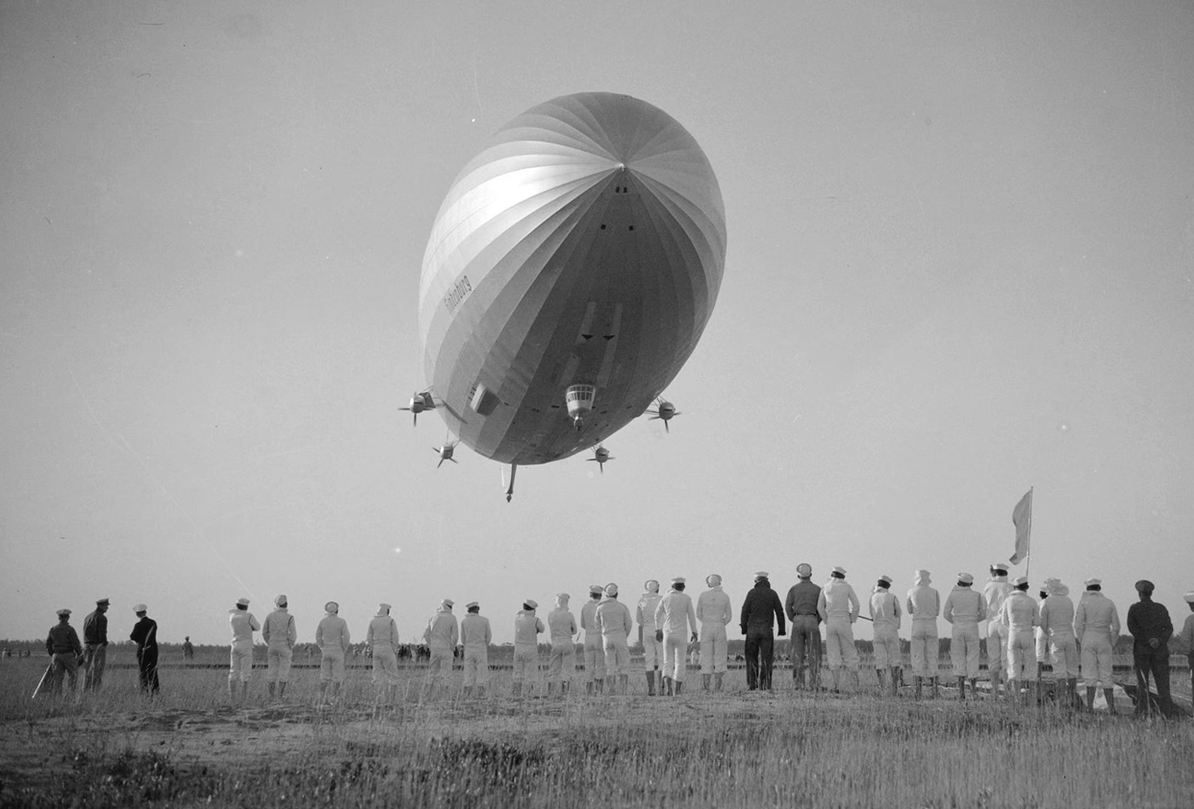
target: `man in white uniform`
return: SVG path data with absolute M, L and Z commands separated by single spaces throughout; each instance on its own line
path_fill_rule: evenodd
M 489 673 L 488 658 L 488 648 L 492 640 L 491 628 L 489 619 L 479 614 L 479 603 L 474 601 L 466 605 L 467 614 L 460 622 L 460 641 L 463 646 L 463 692 L 466 697 L 470 696 L 475 688 L 478 696 L 484 696 L 484 689 L 488 682 Z
M 648 695 L 657 695 L 656 687 L 660 674 L 659 669 L 663 659 L 663 644 L 656 639 L 656 628 L 655 618 L 656 610 L 662 598 L 659 592 L 659 582 L 652 579 L 645 582 L 644 586 L 645 592 L 640 598 L 636 610 L 636 620 L 639 625 L 639 642 L 643 649 L 644 665 L 648 687 Z M 662 684 L 658 693 L 662 693 Z
M 1091 578 L 1084 581 L 1085 591 L 1076 609 L 1074 621 L 1074 635 L 1081 643 L 1081 674 L 1086 686 L 1086 701 L 1088 709 L 1093 711 L 1097 688 L 1101 686 L 1104 691 L 1108 712 L 1115 714 L 1113 671 L 1113 648 L 1121 629 L 1120 619 L 1115 604 L 1101 593 L 1101 579 Z
M 889 591 L 892 580 L 888 575 L 881 575 L 878 580 L 869 604 L 869 613 L 872 619 L 874 632 L 873 653 L 880 693 L 885 690 L 885 677 L 890 674 L 890 695 L 895 696 L 898 692 L 902 656 L 899 636 L 902 614 L 899 599 Z
M 589 587 L 590 599 L 582 608 L 580 618 L 581 628 L 585 631 L 584 650 L 584 657 L 586 688 L 586 694 L 602 693 L 605 674 L 605 659 L 601 635 L 596 623 L 596 610 L 603 595 L 603 587 L 597 583 Z
M 988 634 L 986 647 L 988 671 L 993 696 L 998 696 L 1000 683 L 1007 665 L 1006 657 L 1007 629 L 1000 617 L 1000 608 L 1013 588 L 1007 580 L 1008 567 L 1006 563 L 997 562 L 990 565 L 991 576 L 985 586 L 982 594 L 987 607 Z
M 1080 659 L 1074 627 L 1076 612 L 1067 587 L 1059 579 L 1050 579 L 1049 597 L 1041 604 L 1039 611 L 1040 628 L 1044 631 L 1048 640 L 1056 689 L 1064 686 L 1064 694 L 1056 693 L 1057 701 L 1068 709 L 1078 705 L 1077 687 Z
M 370 645 L 372 656 L 373 682 L 377 690 L 377 697 L 384 695 L 387 702 L 393 702 L 398 681 L 397 660 L 396 652 L 399 645 L 399 636 L 395 620 L 391 616 L 391 604 L 381 603 L 377 613 L 371 620 L 368 627 L 366 641 Z
M 579 631 L 577 622 L 569 608 L 570 594 L 560 593 L 555 596 L 555 608 L 549 613 L 547 623 L 550 636 L 551 648 L 548 673 L 548 694 L 553 694 L 557 683 L 560 684 L 562 694 L 566 695 L 569 691 L 571 682 L 575 673 L 575 663 L 576 657 L 574 640 Z
M 629 608 L 618 600 L 618 588 L 616 583 L 609 583 L 604 590 L 604 595 L 596 610 L 595 619 L 602 638 L 606 671 L 610 676 L 617 675 L 621 693 L 627 694 L 630 668 L 628 638 L 633 629 L 633 621 Z M 611 681 L 610 693 L 616 693 L 616 689 Z
M 700 594 L 697 601 L 696 614 L 701 624 L 700 633 L 700 663 L 703 691 L 709 691 L 712 677 L 714 691 L 722 691 L 723 679 L 728 667 L 727 626 L 733 618 L 733 612 L 729 596 L 722 589 L 722 578 L 717 574 L 710 574 L 706 579 L 708 589 Z
M 817 606 L 819 616 L 826 626 L 826 661 L 832 678 L 834 694 L 839 691 L 840 672 L 843 667 L 851 674 L 856 691 L 859 687 L 859 657 L 853 634 L 853 626 L 860 612 L 860 602 L 851 585 L 845 581 L 846 571 L 841 567 L 834 567 L 828 582 L 822 587 Z
M 267 678 L 269 695 L 271 699 L 275 696 L 276 687 L 280 697 L 284 698 L 290 671 L 294 646 L 297 641 L 297 633 L 294 618 L 288 612 L 287 596 L 283 594 L 276 597 L 275 601 L 276 609 L 268 615 L 262 626 L 262 637 L 267 645 Z
M 933 699 L 938 696 L 939 647 L 937 625 L 941 603 L 938 591 L 929 585 L 931 580 L 929 571 L 922 569 L 916 571 L 915 585 L 907 594 L 907 611 L 912 620 L 910 658 L 916 682 L 915 697 L 919 699 L 922 694 L 922 686 L 925 680 L 931 681 Z
M 1034 631 L 1035 647 L 1037 663 L 1036 674 L 1038 689 L 1043 675 L 1043 666 L 1048 665 L 1052 666 L 1053 662 L 1047 634 L 1039 624 Z M 1039 599 L 1037 607 L 1038 619 L 1042 608 L 1049 595 L 1054 579 L 1048 579 L 1041 585 L 1038 595 Z
M 1021 576 L 1012 581 L 1013 590 L 1004 602 L 1000 611 L 1001 621 L 1007 628 L 1008 690 L 1010 699 L 1014 702 L 1019 702 L 1022 685 L 1027 687 L 1030 702 L 1035 701 L 1033 685 L 1037 668 L 1035 646 L 1034 629 L 1039 623 L 1037 604 L 1028 593 L 1029 586 L 1027 577 Z
M 430 618 L 423 634 L 424 641 L 429 646 L 430 658 L 427 674 L 427 684 L 433 691 L 447 691 L 450 681 L 454 657 L 454 652 L 459 636 L 458 622 L 452 611 L 455 602 L 451 599 L 443 599 L 435 614 Z
M 236 603 L 236 607 L 229 611 L 229 622 L 232 636 L 228 685 L 230 699 L 236 701 L 238 697 L 236 684 L 240 682 L 239 698 L 242 702 L 247 696 L 248 687 L 253 661 L 253 633 L 261 628 L 255 617 L 248 611 L 249 599 L 241 598 Z
M 682 576 L 671 580 L 671 589 L 667 595 L 660 599 L 652 622 L 657 626 L 656 639 L 662 641 L 665 651 L 663 679 L 668 695 L 680 695 L 685 677 L 686 663 L 686 651 L 690 636 L 692 641 L 696 641 L 698 636 L 696 615 L 691 597 L 684 592 L 686 581 Z
M 513 695 L 517 697 L 521 696 L 524 684 L 530 696 L 539 677 L 538 640 L 537 636 L 545 631 L 546 627 L 536 614 L 537 602 L 528 598 L 523 604 L 523 608 L 517 613 L 515 621 L 515 634 L 513 678 Z
M 964 700 L 966 679 L 970 681 L 972 698 L 977 699 L 976 685 L 979 672 L 980 644 L 979 621 L 985 619 L 987 612 L 986 604 L 981 594 L 972 590 L 974 578 L 970 573 L 958 573 L 957 583 L 947 597 L 943 610 L 943 618 L 952 625 L 950 653 L 954 676 L 957 680 L 960 700 Z
M 345 658 L 351 642 L 349 630 L 346 622 L 338 616 L 338 602 L 330 601 L 325 604 L 325 615 L 318 624 L 316 632 L 316 645 L 321 649 L 320 702 L 324 702 L 330 683 L 333 700 L 340 693 L 345 677 Z

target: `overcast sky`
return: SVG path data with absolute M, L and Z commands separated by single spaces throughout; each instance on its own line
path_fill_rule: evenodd
M 438 599 L 478 600 L 504 642 L 522 601 L 569 591 L 578 610 L 590 583 L 617 581 L 633 607 L 644 579 L 721 574 L 736 608 L 760 568 L 783 595 L 806 560 L 820 583 L 839 564 L 862 596 L 884 572 L 902 594 L 923 566 L 945 593 L 959 570 L 984 578 L 988 562 L 1012 554 L 1014 503 L 1035 486 L 1032 580 L 1058 575 L 1076 591 L 1094 574 L 1125 612 L 1135 579 L 1149 577 L 1175 617 L 1194 582 L 1194 159 L 1194 12 L 1180 3 L 752 4 L 711 3 L 92 3 L 2 1 L 0 20 L 0 638 L 42 638 L 62 605 L 82 615 L 107 595 L 114 638 L 128 635 L 134 602 L 147 602 L 165 641 L 225 642 L 227 609 L 245 595 L 260 618 L 278 593 L 289 594 L 302 641 L 311 641 L 324 601 L 335 599 L 357 638 L 380 601 L 391 602 L 404 640 L 420 632 Z M 434 468 L 445 425 L 398 411 L 423 383 L 416 314 L 420 265 L 433 218 L 456 173 L 509 118 L 556 95 L 591 90 L 626 92 L 668 111 L 696 136 L 724 192 L 729 246 L 721 294 L 701 343 L 667 394 L 682 413 L 666 435 L 659 421 L 636 421 L 605 443 L 615 457 L 602 474 L 582 456 L 520 471 L 514 503 L 505 503 L 499 466 L 460 448 L 457 464 Z

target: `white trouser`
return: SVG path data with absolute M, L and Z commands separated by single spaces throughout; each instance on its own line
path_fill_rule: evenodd
M 873 661 L 876 669 L 884 669 L 901 666 L 902 656 L 898 631 L 897 627 L 885 626 L 875 626 L 874 631 L 873 654 Z
M 687 636 L 682 632 L 678 633 L 665 635 L 664 644 L 665 656 L 663 670 L 663 675 L 669 677 L 678 682 L 683 682 L 686 668 Z
M 939 675 L 939 648 L 937 628 L 935 620 L 916 620 L 912 621 L 910 654 L 912 671 L 915 676 L 935 678 Z
M 648 672 L 658 669 L 663 664 L 665 652 L 663 642 L 656 640 L 655 629 L 649 629 L 644 627 L 643 632 L 644 669 Z
M 549 682 L 558 682 L 562 679 L 570 682 L 575 674 L 575 664 L 576 658 L 575 647 L 569 638 L 568 640 L 552 645 L 549 659 L 548 676 Z
M 322 648 L 320 680 L 323 682 L 328 681 L 341 682 L 345 681 L 345 650 L 339 645 Z
M 278 644 L 272 643 L 267 646 L 267 682 L 288 682 L 292 659 L 292 651 L 288 644 L 284 643 Z
M 726 628 L 724 624 L 714 621 L 709 621 L 701 624 L 700 635 L 700 668 L 702 674 L 723 673 L 727 671 L 727 664 L 728 656 Z
M 1007 670 L 1008 678 L 1018 680 L 1035 679 L 1037 659 L 1034 633 L 1031 628 L 1017 630 L 1009 626 L 1007 642 Z
M 1007 669 L 1007 627 L 1000 623 L 991 620 L 988 625 L 987 656 L 988 670 L 989 674 L 1002 673 Z
M 595 633 L 586 632 L 584 651 L 585 676 L 586 682 L 594 680 L 603 680 L 605 676 L 605 658 L 601 636 Z
M 978 626 L 976 622 L 956 622 L 952 625 L 950 654 L 954 677 L 978 678 L 980 661 L 980 635 Z
M 377 643 L 372 648 L 372 680 L 375 685 L 393 685 L 398 682 L 397 663 L 396 654 L 391 643 Z
M 230 659 L 229 681 L 249 682 L 253 661 L 253 645 L 251 640 L 234 641 L 231 646 Z
M 1060 635 L 1053 633 L 1050 638 L 1050 649 L 1054 679 L 1059 680 L 1079 677 L 1079 664 L 1080 660 L 1075 636 L 1071 634 Z
M 489 679 L 488 652 L 485 646 L 475 647 L 465 646 L 463 660 L 463 683 L 464 687 L 482 686 L 486 685 Z
M 608 674 L 629 675 L 629 648 L 626 634 L 620 631 L 602 636 L 605 659 L 605 668 Z
M 1088 631 L 1083 634 L 1081 653 L 1081 675 L 1087 686 L 1100 686 L 1108 688 L 1113 686 L 1112 674 L 1113 654 L 1113 644 L 1108 631 Z
M 850 671 L 859 671 L 859 655 L 854 642 L 852 625 L 848 616 L 841 616 L 830 614 L 825 622 L 826 630 L 826 660 L 828 668 L 832 670 L 844 667 Z
M 513 671 L 513 683 L 519 683 L 528 682 L 533 684 L 538 680 L 539 666 L 537 646 L 520 646 L 516 645 L 514 650 Z
M 442 682 L 446 683 L 450 679 L 453 662 L 453 647 L 449 644 L 433 641 L 429 645 L 430 657 L 427 675 L 432 683 Z

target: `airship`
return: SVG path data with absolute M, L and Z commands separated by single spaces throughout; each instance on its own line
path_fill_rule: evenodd
M 428 389 L 414 395 L 409 411 L 436 410 L 459 441 L 480 455 L 509 466 L 509 501 L 518 466 L 553 462 L 597 446 L 647 410 L 666 421 L 677 411 L 661 396 L 695 348 L 713 311 L 725 267 L 726 229 L 723 199 L 709 160 L 689 132 L 665 111 L 632 96 L 603 92 L 564 95 L 531 108 L 500 128 L 454 180 L 436 216 L 424 256 L 419 287 L 419 327 Z

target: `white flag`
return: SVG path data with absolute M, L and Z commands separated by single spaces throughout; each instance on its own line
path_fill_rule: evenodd
M 1033 491 L 1031 487 L 1028 492 L 1021 498 L 1014 508 L 1012 518 L 1016 533 L 1015 544 L 1015 552 L 1010 558 L 1011 564 L 1017 564 L 1026 559 L 1029 553 L 1032 519 L 1032 499 Z

